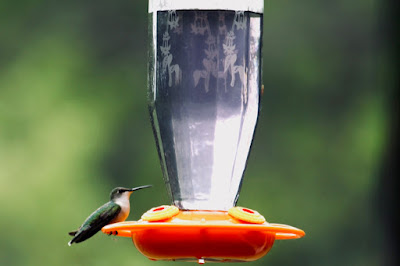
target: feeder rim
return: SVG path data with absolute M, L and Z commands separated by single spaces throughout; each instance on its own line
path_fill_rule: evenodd
M 148 13 L 151 13 L 159 11 L 178 10 L 221 10 L 244 11 L 248 11 L 258 13 L 263 13 L 264 9 L 264 0 L 254 0 L 250 1 L 236 0 L 225 1 L 217 0 L 205 0 L 201 1 L 195 0 L 149 0 Z
M 237 229 L 246 229 L 258 231 L 264 231 L 268 233 L 274 233 L 277 240 L 292 239 L 300 238 L 305 236 L 305 232 L 302 230 L 295 227 L 283 224 L 274 223 L 254 224 L 220 224 L 216 223 L 208 224 L 197 223 L 187 224 L 172 223 L 166 222 L 148 222 L 140 220 L 138 221 L 127 221 L 108 225 L 102 228 L 102 232 L 106 234 L 113 234 L 117 232 L 118 236 L 129 237 L 133 234 L 140 231 L 150 229 L 162 229 L 166 230 L 174 228 L 177 228 L 181 230 L 197 228 L 210 229 L 224 229 L 228 230 Z

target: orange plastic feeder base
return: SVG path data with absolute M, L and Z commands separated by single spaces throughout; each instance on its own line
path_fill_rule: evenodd
M 145 215 L 152 212 L 156 214 L 169 206 L 162 206 L 151 210 L 142 216 L 142 220 L 116 223 L 108 225 L 102 228 L 103 233 L 132 238 L 133 242 L 139 251 L 151 260 L 173 260 L 195 261 L 202 263 L 207 261 L 230 262 L 237 262 L 254 261 L 266 255 L 273 245 L 276 239 L 290 239 L 302 237 L 306 234 L 302 230 L 286 225 L 266 223 L 254 224 L 234 218 L 225 211 L 178 211 L 170 215 L 172 217 L 159 221 L 144 221 Z M 248 208 L 243 210 L 250 212 Z M 151 216 L 148 220 L 152 220 Z

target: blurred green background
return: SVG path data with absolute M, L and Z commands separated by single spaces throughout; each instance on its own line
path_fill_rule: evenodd
M 120 0 L 110 1 L 76 1 L 21 0 L 0 2 L 0 202 L 1 218 L 0 265 L 189 265 L 185 263 L 152 262 L 139 253 L 128 238 L 110 237 L 100 233 L 86 242 L 68 248 L 68 231 L 77 228 L 90 212 L 108 200 L 109 191 L 116 186 L 134 186 L 153 184 L 154 188 L 134 194 L 131 200 L 133 208 L 129 219 L 137 219 L 149 208 L 170 202 L 164 186 L 146 104 L 147 46 L 147 1 Z M 391 144 L 391 110 L 393 103 L 395 60 L 391 59 L 390 26 L 387 22 L 388 6 L 379 1 L 320 1 L 270 0 L 265 3 L 263 52 L 264 60 L 263 77 L 265 88 L 259 121 L 240 197 L 239 204 L 259 211 L 271 222 L 285 223 L 304 229 L 307 234 L 302 240 L 277 241 L 268 256 L 245 265 L 379 265 L 390 264 L 390 244 L 385 236 L 390 208 L 382 210 L 382 198 L 385 163 Z

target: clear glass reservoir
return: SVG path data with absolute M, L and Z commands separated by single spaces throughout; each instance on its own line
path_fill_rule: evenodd
M 149 110 L 165 181 L 173 202 L 179 209 L 200 210 L 226 210 L 236 204 L 258 116 L 261 79 L 262 1 L 248 1 L 246 8 L 241 0 L 239 7 L 233 3 L 238 1 L 225 1 L 226 9 L 221 3 L 213 9 L 212 1 L 182 1 L 151 0 L 149 4 L 150 21 L 149 95 Z M 201 9 L 190 4 L 196 2 L 201 2 Z M 256 7 L 250 8 L 253 3 Z

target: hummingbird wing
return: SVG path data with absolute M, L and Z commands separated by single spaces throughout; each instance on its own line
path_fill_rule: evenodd
M 90 215 L 84 222 L 78 230 L 72 239 L 68 244 L 77 243 L 81 242 L 91 237 L 99 231 L 103 227 L 111 222 L 121 211 L 121 207 L 117 204 L 111 201 L 110 201 L 99 208 Z

